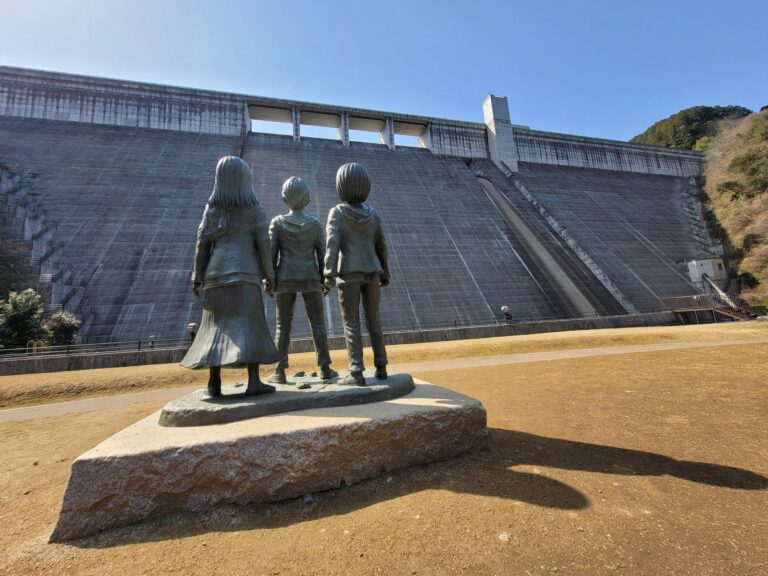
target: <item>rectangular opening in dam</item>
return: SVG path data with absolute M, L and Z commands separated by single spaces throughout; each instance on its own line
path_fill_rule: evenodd
M 251 132 L 284 135 L 292 136 L 292 124 L 283 122 L 251 119 Z
M 334 127 L 311 125 L 301 124 L 301 137 L 317 138 L 333 140 L 340 140 L 339 137 L 338 128 Z
M 352 142 L 359 142 L 368 143 L 381 144 L 380 137 L 380 133 L 366 130 L 357 130 L 349 129 L 349 140 Z
M 422 147 L 420 137 L 414 135 L 410 135 L 402 134 L 395 133 L 394 139 L 396 147 L 412 147 L 417 148 Z

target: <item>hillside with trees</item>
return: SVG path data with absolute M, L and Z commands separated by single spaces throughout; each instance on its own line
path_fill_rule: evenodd
M 697 150 L 704 150 L 709 146 L 716 135 L 723 121 L 738 120 L 751 114 L 750 110 L 741 106 L 695 106 L 681 111 L 669 117 L 654 124 L 641 134 L 634 137 L 630 141 L 636 143 Z
M 742 295 L 753 303 L 768 303 L 768 110 L 763 110 L 734 123 L 727 123 L 713 139 L 707 151 L 707 159 L 705 191 L 708 198 L 709 207 L 721 226 L 730 249 L 733 267 L 745 282 L 749 289 Z

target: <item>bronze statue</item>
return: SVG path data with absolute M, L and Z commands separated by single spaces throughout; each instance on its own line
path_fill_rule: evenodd
M 221 396 L 221 366 L 247 364 L 248 382 L 245 395 L 256 395 L 274 392 L 275 388 L 260 381 L 258 365 L 276 363 L 279 357 L 266 324 L 262 296 L 262 283 L 269 292 L 274 288 L 274 272 L 268 230 L 268 222 L 254 191 L 251 170 L 239 157 L 229 156 L 220 159 L 217 165 L 214 188 L 206 206 L 198 232 L 192 280 L 195 295 L 203 295 L 203 314 L 199 330 L 181 365 L 188 368 L 197 369 L 207 366 L 210 372 L 208 390 L 211 397 Z
M 324 380 L 332 378 L 338 374 L 330 368 L 331 360 L 328 345 L 323 304 L 323 297 L 327 290 L 323 284 L 323 267 L 325 252 L 325 238 L 322 223 L 315 218 L 305 214 L 303 210 L 310 202 L 309 186 L 299 177 L 290 177 L 283 185 L 281 193 L 283 200 L 290 210 L 288 214 L 276 216 L 271 223 L 269 231 L 272 248 L 272 261 L 277 274 L 275 287 L 277 327 L 275 337 L 280 359 L 274 373 L 267 381 L 282 384 L 286 383 L 285 371 L 288 367 L 288 351 L 295 305 L 298 293 L 302 296 L 309 321 L 318 364 Z
M 342 202 L 329 211 L 327 226 L 327 239 L 324 274 L 326 287 L 338 286 L 340 306 L 349 360 L 349 373 L 339 384 L 365 385 L 362 340 L 359 309 L 362 301 L 366 324 L 374 354 L 375 378 L 387 379 L 387 358 L 380 318 L 380 288 L 388 285 L 390 280 L 386 245 L 381 218 L 375 208 L 364 203 L 370 193 L 371 183 L 366 168 L 359 163 L 349 163 L 340 167 L 336 176 L 337 193 Z

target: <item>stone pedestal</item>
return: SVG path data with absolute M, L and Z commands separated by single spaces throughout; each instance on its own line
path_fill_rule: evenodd
M 105 529 L 128 525 L 148 518 L 177 511 L 201 511 L 221 504 L 275 501 L 355 483 L 399 468 L 446 459 L 477 447 L 486 440 L 486 412 L 481 402 L 437 386 L 418 383 L 410 394 L 391 400 L 361 405 L 312 409 L 227 423 L 189 427 L 160 427 L 157 412 L 111 437 L 74 461 L 58 522 L 50 540 L 56 542 L 86 536 Z
M 245 384 L 223 386 L 221 398 L 210 398 L 207 390 L 200 390 L 168 403 L 161 411 L 159 421 L 162 426 L 197 426 L 224 423 L 307 409 L 313 409 L 364 404 L 394 399 L 412 392 L 414 388 L 413 380 L 409 374 L 395 374 L 384 380 L 367 377 L 365 386 L 346 386 L 337 384 L 337 378 L 327 381 L 312 377 L 288 378 L 288 384 L 272 384 L 277 391 L 257 398 L 244 396 Z

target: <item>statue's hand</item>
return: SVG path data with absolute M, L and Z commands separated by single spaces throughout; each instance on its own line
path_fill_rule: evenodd
M 274 297 L 274 291 L 275 287 L 273 279 L 268 278 L 264 280 L 264 286 L 265 294 L 270 298 Z
M 330 291 L 330 287 L 325 284 L 325 281 L 322 285 L 321 292 L 323 297 L 327 295 Z
M 389 277 L 385 275 L 381 275 L 380 278 L 380 286 L 382 287 L 386 287 L 389 285 L 390 281 Z
M 200 290 L 201 290 L 203 286 L 203 282 L 195 281 L 194 280 L 192 287 L 193 294 L 197 297 L 201 296 L 200 295 Z
M 326 293 L 336 285 L 335 280 L 334 278 L 329 276 L 325 278 L 324 283 L 324 288 L 326 291 Z

